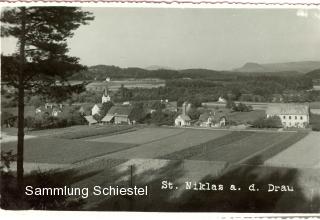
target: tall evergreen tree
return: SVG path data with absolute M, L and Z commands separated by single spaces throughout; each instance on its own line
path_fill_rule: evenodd
M 2 81 L 7 83 L 17 89 L 16 95 L 18 104 L 18 132 L 17 155 L 17 182 L 18 190 L 22 192 L 23 186 L 23 168 L 24 136 L 24 99 L 26 93 L 47 94 L 47 95 L 66 96 L 66 92 L 70 91 L 74 88 L 68 82 L 68 78 L 74 71 L 78 71 L 84 68 L 79 62 L 77 57 L 68 56 L 67 39 L 73 36 L 75 30 L 81 25 L 89 24 L 87 22 L 94 19 L 91 13 L 83 11 L 79 8 L 73 7 L 10 7 L 4 9 L 1 15 L 1 37 L 12 37 L 17 39 L 17 45 L 19 49 L 14 54 L 7 56 L 1 55 L 1 65 Z

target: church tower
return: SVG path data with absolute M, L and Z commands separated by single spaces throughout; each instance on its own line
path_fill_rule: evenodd
M 108 87 L 106 86 L 104 90 L 104 92 L 102 96 L 102 103 L 108 102 L 111 101 L 111 96 L 110 98 Z

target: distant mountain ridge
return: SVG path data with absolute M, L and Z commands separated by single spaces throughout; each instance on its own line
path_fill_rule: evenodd
M 300 62 L 292 62 L 276 63 L 272 63 L 262 64 L 250 62 L 245 64 L 241 67 L 236 69 L 234 69 L 234 71 L 239 72 L 261 72 L 265 73 L 270 72 L 295 72 L 303 74 L 320 68 L 320 61 L 302 61 Z
M 152 65 L 144 68 L 147 70 L 155 70 L 164 69 L 169 70 L 173 70 L 175 69 L 166 66 Z
M 310 75 L 318 75 L 318 72 L 315 73 L 311 72 L 320 69 L 320 62 L 313 62 L 308 66 L 306 62 L 303 62 L 305 66 L 309 67 L 300 68 L 295 68 L 298 70 L 286 70 L 291 68 L 278 68 L 282 70 L 277 72 L 272 64 L 266 64 L 262 65 L 255 63 L 248 63 L 244 65 L 244 67 L 237 69 L 239 71 L 220 71 L 208 69 L 197 68 L 176 70 L 172 69 L 168 69 L 158 66 L 153 70 L 149 70 L 144 68 L 134 67 L 122 68 L 117 66 L 111 65 L 96 65 L 88 67 L 86 70 L 80 71 L 74 74 L 71 78 L 73 80 L 84 80 L 88 81 L 93 80 L 105 80 L 108 76 L 112 79 L 137 78 L 149 78 L 170 79 L 187 78 L 200 79 L 223 80 L 235 79 L 242 76 L 280 76 L 285 77 L 296 76 L 300 76 L 306 74 L 298 71 L 309 69 L 313 69 L 307 73 Z M 318 68 L 312 68 L 317 66 L 319 66 Z M 281 65 L 284 66 L 289 66 L 287 65 Z M 296 64 L 295 66 L 300 66 Z

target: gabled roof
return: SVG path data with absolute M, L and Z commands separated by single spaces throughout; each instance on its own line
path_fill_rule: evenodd
M 268 106 L 266 112 L 267 115 L 309 115 L 309 106 L 305 104 L 271 104 L 269 105 Z
M 107 115 L 100 121 L 106 122 L 110 122 L 114 117 L 114 115 Z
M 94 104 L 92 108 L 96 106 L 99 108 L 102 108 L 103 104 L 102 106 L 102 103 L 96 103 L 98 104 Z
M 199 118 L 199 121 L 207 121 L 210 116 L 212 117 L 212 114 L 211 114 L 207 112 L 206 112 L 202 114 L 201 114 Z
M 107 115 L 120 115 L 129 116 L 131 113 L 133 108 L 131 107 L 133 106 L 127 106 L 129 105 L 123 106 L 124 105 L 120 105 L 116 106 L 112 106 L 108 112 Z
M 223 118 L 227 118 L 226 114 L 223 112 L 215 112 L 210 114 L 209 112 L 204 112 L 206 113 L 201 114 L 199 118 L 199 121 L 203 121 L 201 122 L 207 121 L 209 117 L 211 117 L 213 122 L 218 122 Z
M 173 101 L 165 103 L 167 109 L 168 108 L 177 108 L 177 101 Z
M 191 121 L 191 119 L 188 115 L 184 115 L 182 114 L 177 117 L 180 118 L 185 121 Z
M 87 121 L 88 122 L 91 124 L 94 124 L 98 122 L 92 117 L 94 116 L 89 115 L 91 116 L 85 116 L 85 118 Z

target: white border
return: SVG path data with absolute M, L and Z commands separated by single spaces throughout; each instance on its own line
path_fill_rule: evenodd
M 73 211 L 68 212 L 64 211 L 9 211 L 0 209 L 0 213 L 1 219 L 17 219 L 30 220 L 45 219 L 47 220 L 66 219 L 70 220 L 75 218 L 88 220 L 90 218 L 98 219 L 104 217 L 108 219 L 118 219 L 139 220 L 143 219 L 154 220 L 162 220 L 183 218 L 183 220 L 196 219 L 206 220 L 207 219 L 240 219 L 244 218 L 257 219 L 278 219 L 291 217 L 290 219 L 320 219 L 320 214 L 291 214 L 269 213 L 229 213 L 205 212 L 193 213 L 189 212 L 179 213 L 157 212 L 101 212 L 81 211 L 77 212 Z M 127 8 L 125 7 L 140 8 L 239 8 L 274 9 L 278 8 L 309 9 L 320 9 L 320 0 L 276 0 L 272 1 L 254 0 L 223 0 L 219 1 L 209 0 L 203 0 L 206 2 L 213 2 L 213 4 L 209 3 L 201 3 L 201 0 L 177 0 L 172 3 L 168 0 L 153 0 L 152 3 L 140 2 L 101 2 L 97 2 L 98 0 L 94 2 L 82 2 L 78 0 L 78 2 L 62 1 L 58 1 L 52 2 L 33 2 L 29 1 L 23 2 L 0 2 L 0 7 L 31 6 L 69 6 L 90 7 Z M 194 2 L 192 3 L 178 3 L 178 1 L 183 2 Z M 218 2 L 225 2 L 223 3 L 216 3 Z

